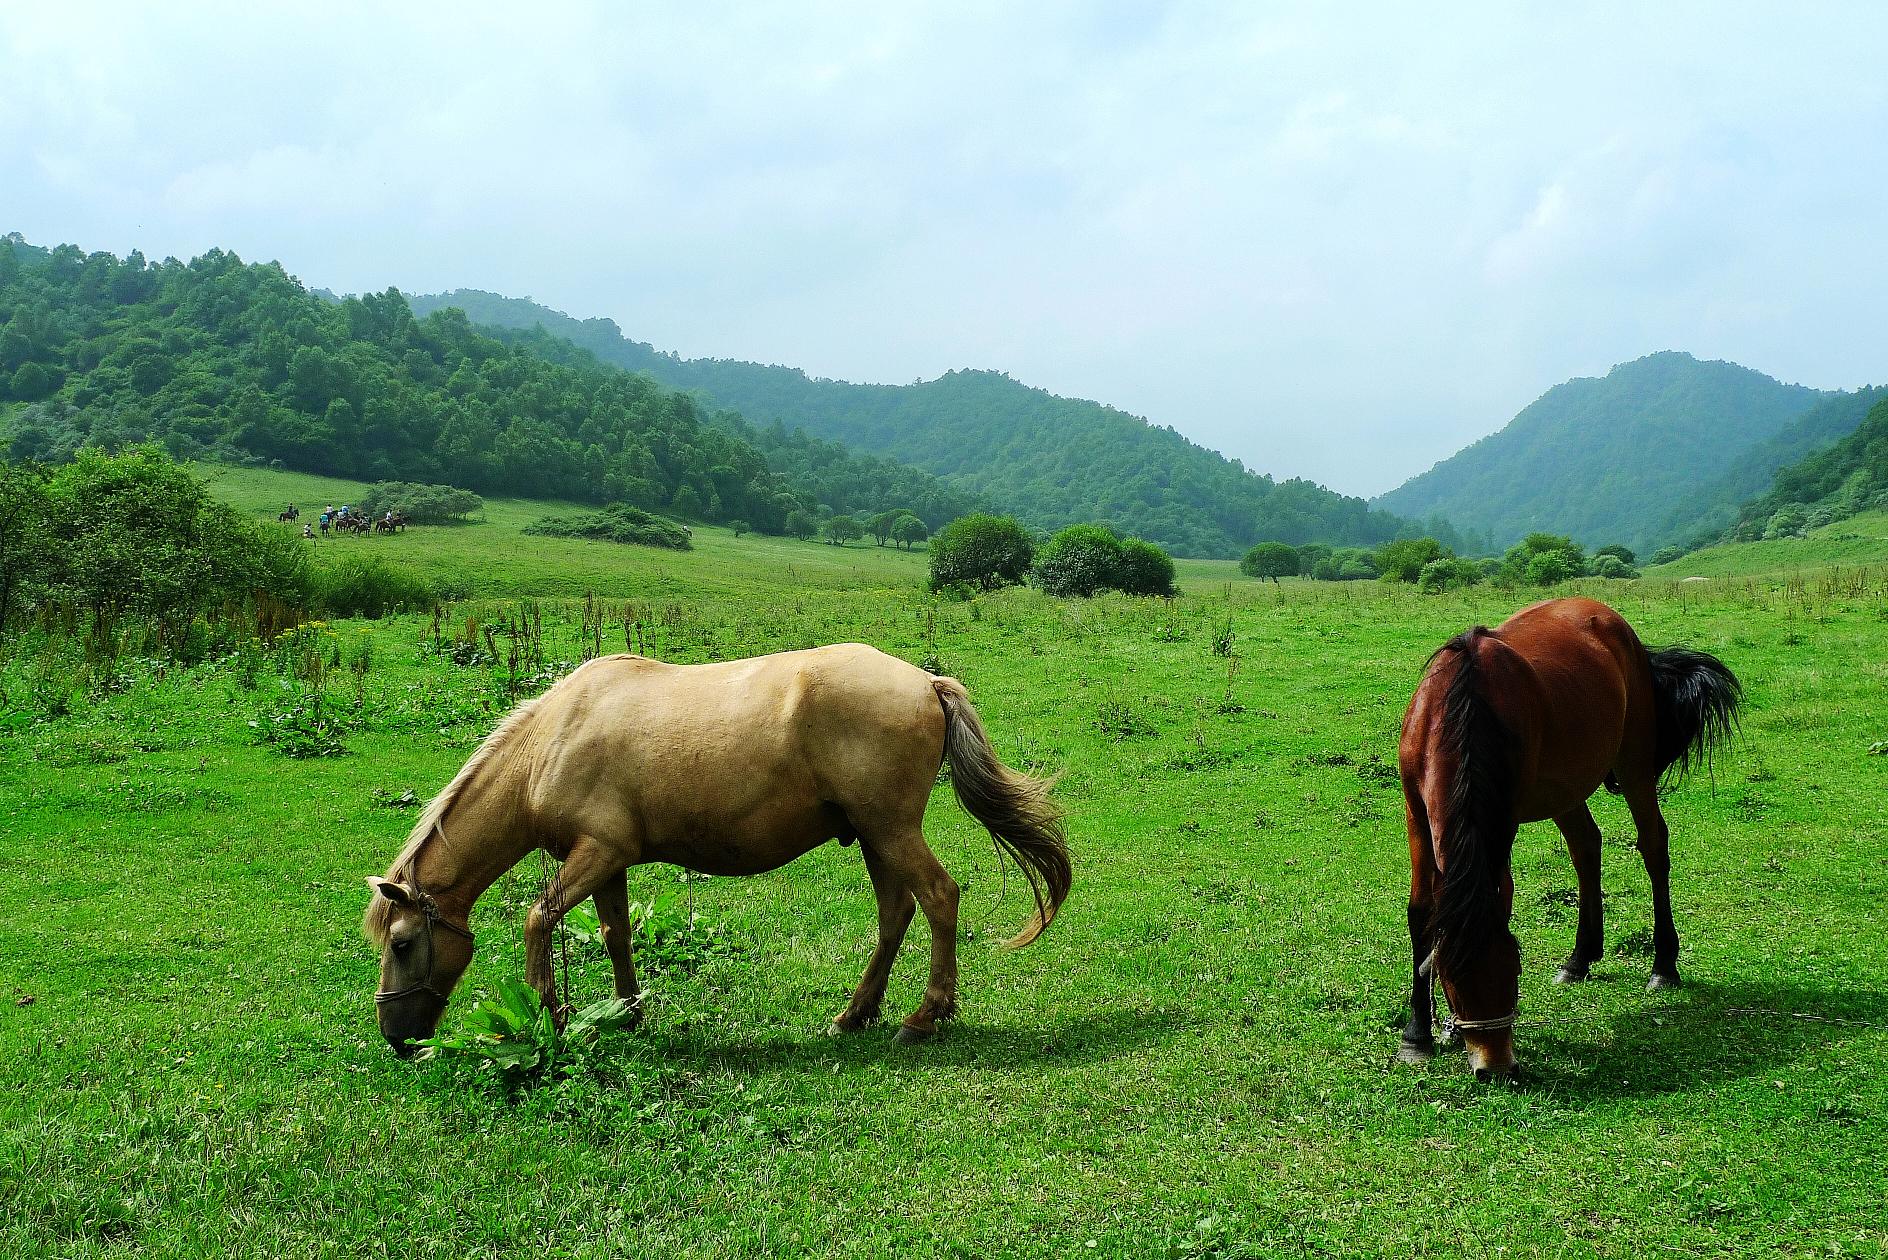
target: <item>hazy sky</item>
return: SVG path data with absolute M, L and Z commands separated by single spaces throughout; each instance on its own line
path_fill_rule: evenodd
M 1554 383 L 1665 347 L 1739 361 L 1785 379 L 1829 388 L 1888 380 L 1888 73 L 1888 4 L 1422 5 L 886 4 L 852 5 L 81 5 L 10 5 L 0 20 L 0 226 L 41 242 L 184 257 L 220 245 L 336 290 L 486 288 L 617 321 L 630 336 L 685 354 L 782 362 L 843 379 L 903 382 L 960 367 L 997 367 L 1030 384 L 1117 404 L 1280 476 L 1306 475 L 1351 493 L 1379 493 L 1492 429 Z

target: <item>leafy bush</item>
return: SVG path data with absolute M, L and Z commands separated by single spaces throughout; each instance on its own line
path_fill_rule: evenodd
M 48 471 L 8 466 L 0 480 L 0 626 L 26 608 L 42 604 L 62 605 L 82 617 L 104 639 L 129 619 L 143 622 L 170 651 L 180 650 L 198 618 L 224 618 L 232 607 L 250 608 L 261 598 L 292 607 L 305 607 L 313 580 L 308 549 L 280 529 L 265 528 L 212 498 L 190 471 L 157 446 L 140 446 L 115 455 L 82 448 L 69 463 Z
M 401 514 L 414 523 L 440 524 L 464 520 L 483 509 L 483 500 L 478 494 L 451 486 L 391 481 L 382 481 L 366 490 L 359 507 L 366 516 L 379 517 L 390 511 Z
M 377 556 L 348 556 L 331 568 L 317 571 L 313 585 L 315 601 L 330 615 L 338 617 L 357 616 L 379 618 L 398 611 L 429 609 L 436 603 L 436 592 L 424 579 Z
M 1240 570 L 1247 575 L 1261 580 L 1269 578 L 1276 584 L 1282 576 L 1298 576 L 1303 568 L 1303 559 L 1299 550 L 1281 542 L 1263 542 L 1252 547 L 1240 561 Z M 1329 558 L 1330 549 L 1326 546 L 1317 560 Z
M 1591 567 L 1593 576 L 1611 579 L 1631 579 L 1638 577 L 1638 571 L 1629 563 L 1622 560 L 1617 554 L 1601 554 L 1596 557 Z
M 1687 552 L 1684 547 L 1673 545 L 1664 547 L 1655 552 L 1651 558 L 1650 563 L 1655 566 L 1667 564 L 1682 558 Z
M 582 538 L 683 550 L 692 549 L 691 532 L 687 526 L 624 503 L 611 504 L 599 512 L 581 515 L 545 517 L 525 528 L 523 533 L 547 536 Z
M 496 993 L 469 1006 L 455 1031 L 420 1041 L 423 1058 L 467 1059 L 513 1086 L 532 1079 L 567 1075 L 576 1069 L 603 1032 L 626 1026 L 635 1018 L 635 1007 L 626 999 L 612 998 L 586 1005 L 572 1014 L 561 1032 L 535 989 L 516 979 L 499 980 Z
M 1503 556 L 1502 579 L 1513 584 L 1551 585 L 1582 575 L 1588 570 L 1583 548 L 1569 537 L 1535 532 L 1507 551 Z
M 785 521 L 785 532 L 803 542 L 812 539 L 818 531 L 819 522 L 813 514 L 803 509 L 795 509 L 787 514 Z
M 1416 583 L 1426 565 L 1434 561 L 1453 557 L 1453 553 L 1432 536 L 1413 539 L 1401 539 L 1379 546 L 1373 556 L 1374 566 L 1382 579 Z
M 1051 596 L 1085 598 L 1114 587 L 1122 559 L 1122 545 L 1115 533 L 1105 526 L 1089 524 L 1069 526 L 1057 532 L 1036 558 L 1031 574 L 1032 582 Z
M 1137 538 L 1129 538 L 1122 543 L 1122 552 L 1116 580 L 1117 587 L 1129 595 L 1168 598 L 1176 594 L 1174 562 L 1167 552 L 1153 543 Z
M 933 538 L 930 550 L 930 586 L 935 592 L 960 581 L 987 591 L 1023 582 L 1034 557 L 1035 545 L 1028 531 L 1014 517 L 977 513 L 951 521 Z
M 1422 569 L 1417 580 L 1418 589 L 1426 593 L 1440 593 L 1444 591 L 1464 588 L 1479 584 L 1483 578 L 1482 567 L 1474 561 L 1450 557 L 1430 561 Z

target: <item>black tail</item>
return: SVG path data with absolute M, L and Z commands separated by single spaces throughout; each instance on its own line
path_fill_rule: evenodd
M 1676 780 L 1700 765 L 1709 766 L 1720 752 L 1728 747 L 1736 733 L 1742 697 L 1741 683 L 1717 657 L 1679 646 L 1647 651 L 1654 689 L 1656 721 L 1656 754 L 1659 772 Z
M 1477 626 L 1445 644 L 1435 657 L 1452 656 L 1457 665 L 1444 698 L 1440 744 L 1456 768 L 1448 787 L 1439 847 L 1444 869 L 1432 919 L 1437 964 L 1444 975 L 1460 975 L 1506 931 L 1506 907 L 1499 888 L 1508 869 L 1517 828 L 1514 803 L 1515 786 L 1508 731 L 1488 701 L 1477 656 L 1477 642 L 1491 631 Z

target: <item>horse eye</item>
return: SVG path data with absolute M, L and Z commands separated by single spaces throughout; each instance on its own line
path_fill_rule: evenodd
M 403 955 L 411 949 L 413 941 L 410 939 L 394 941 L 392 945 L 393 952 L 397 955 Z

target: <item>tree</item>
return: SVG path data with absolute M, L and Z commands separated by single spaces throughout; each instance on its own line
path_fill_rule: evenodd
M 1632 566 L 1636 564 L 1636 554 L 1632 549 L 1620 544 L 1613 544 L 1598 548 L 1594 554 L 1594 562 L 1605 556 L 1614 556 L 1626 566 Z
M 1281 576 L 1297 576 L 1301 570 L 1301 560 L 1299 551 L 1286 544 L 1278 542 L 1266 542 L 1255 545 L 1247 552 L 1240 562 L 1240 570 L 1249 576 L 1263 580 L 1269 577 L 1276 584 Z
M 738 538 L 751 531 L 752 527 L 747 521 L 739 519 L 728 521 L 728 526 Z
M 930 550 L 930 584 L 933 591 L 960 582 L 988 590 L 1023 582 L 1034 556 L 1034 544 L 1027 530 L 1014 517 L 977 513 L 951 521 L 933 537 Z
M 824 532 L 831 545 L 841 546 L 864 535 L 864 530 L 855 519 L 847 515 L 835 515 L 825 523 Z
M 925 541 L 929 536 L 929 530 L 919 518 L 911 514 L 904 514 L 893 524 L 892 537 L 899 545 L 908 550 L 916 544 Z
M 1584 574 L 1587 566 L 1583 548 L 1569 537 L 1538 532 L 1529 535 L 1504 554 L 1502 576 L 1507 582 L 1550 585 Z
M 47 474 L 43 468 L 31 464 L 0 462 L 0 636 L 10 627 L 13 611 L 29 602 L 52 570 L 54 559 L 47 534 L 48 497 Z
M 1131 538 L 1123 542 L 1117 584 L 1121 590 L 1130 595 L 1171 598 L 1176 592 L 1174 581 L 1175 570 L 1173 560 L 1163 549 L 1145 540 Z
M 810 513 L 803 509 L 796 509 L 788 513 L 785 524 L 786 533 L 802 541 L 811 540 L 819 530 L 819 521 Z
M 1122 558 L 1122 545 L 1117 535 L 1106 526 L 1093 524 L 1071 525 L 1057 532 L 1036 558 L 1031 575 L 1035 585 L 1052 596 L 1085 598 L 1115 586 Z
M 898 524 L 902 519 L 916 516 L 910 510 L 901 508 L 881 512 L 871 517 L 864 526 L 882 548 L 895 538 Z

